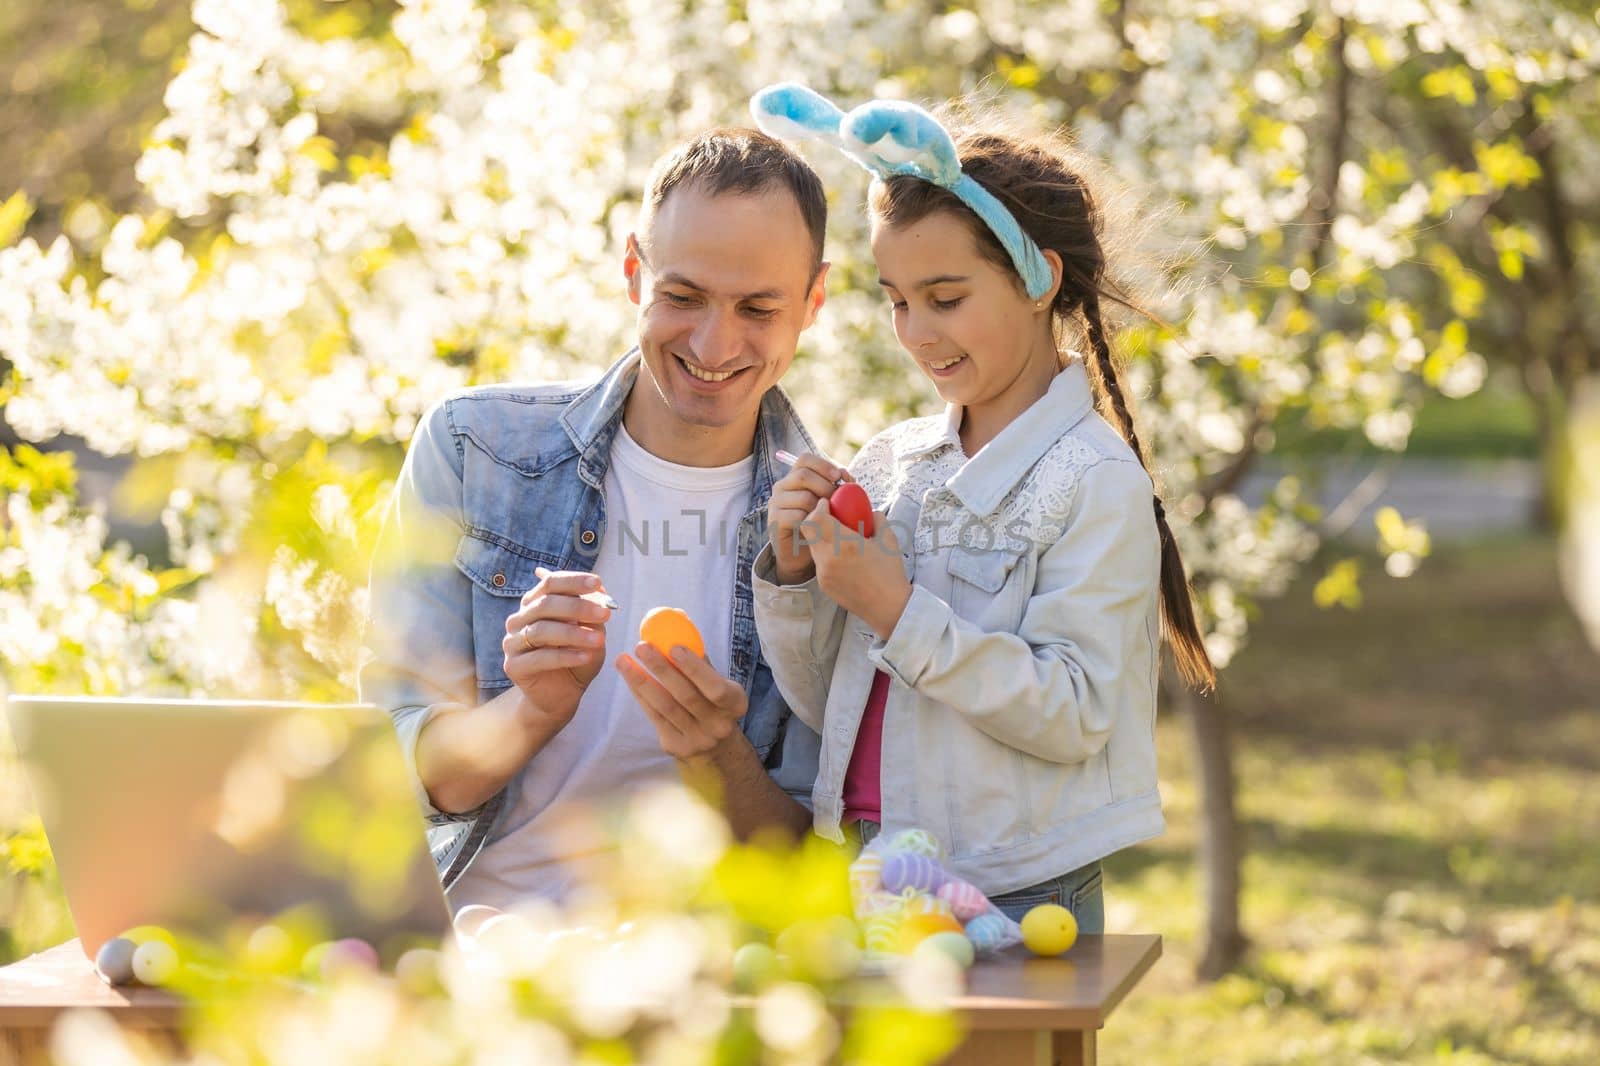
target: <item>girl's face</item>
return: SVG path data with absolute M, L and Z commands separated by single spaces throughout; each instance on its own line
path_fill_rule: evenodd
M 871 241 L 882 285 L 891 302 L 894 329 L 899 343 L 933 382 L 942 400 L 968 408 L 969 415 L 988 411 L 1013 417 L 1043 395 L 1059 367 L 1048 302 L 1041 310 L 1026 295 L 1014 275 L 982 255 L 966 222 L 949 212 L 939 210 L 914 223 L 902 225 L 875 224 Z

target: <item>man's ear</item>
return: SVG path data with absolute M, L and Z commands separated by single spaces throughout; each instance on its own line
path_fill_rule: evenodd
M 635 233 L 630 233 L 626 240 L 623 268 L 629 300 L 636 305 L 641 303 L 642 276 L 643 260 Z
M 806 308 L 801 330 L 807 329 L 813 324 L 825 301 L 826 293 L 826 278 L 831 264 L 825 260 L 820 265 L 806 298 Z

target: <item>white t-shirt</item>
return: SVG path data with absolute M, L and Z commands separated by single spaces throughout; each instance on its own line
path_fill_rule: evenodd
M 711 666 L 726 676 L 731 660 L 732 605 L 735 592 L 738 524 L 749 504 L 754 456 L 724 467 L 690 467 L 667 462 L 646 451 L 619 426 L 605 480 L 606 528 L 594 569 L 620 607 L 606 624 L 606 664 L 587 689 L 571 722 L 512 779 L 498 832 L 447 894 L 453 908 L 482 903 L 506 909 L 530 895 L 558 900 L 607 867 L 606 819 L 631 790 L 676 775 L 673 759 L 662 752 L 654 728 L 613 664 L 623 652 L 632 654 L 643 615 L 656 606 L 676 606 L 687 612 L 703 636 Z

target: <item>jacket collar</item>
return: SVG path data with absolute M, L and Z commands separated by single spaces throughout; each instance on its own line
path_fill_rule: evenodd
M 611 446 L 624 413 L 626 402 L 637 380 L 643 360 L 637 346 L 610 367 L 601 378 L 571 401 L 561 417 L 561 424 L 581 457 L 580 471 L 585 480 L 597 487 L 602 483 L 609 465 Z M 787 470 L 774 456 L 780 448 L 796 453 L 818 451 L 786 393 L 776 385 L 762 397 L 754 445 L 755 469 L 754 496 L 759 502 L 767 499 L 776 480 Z
M 990 514 L 1047 451 L 1094 410 L 1093 400 L 1086 369 L 1081 358 L 1075 358 L 1055 376 L 1045 395 L 1025 410 L 954 474 L 946 484 L 966 509 L 977 515 Z M 926 419 L 903 438 L 895 453 L 902 462 L 949 446 L 960 452 L 959 430 L 964 408 L 953 404 L 947 406 L 944 419 Z

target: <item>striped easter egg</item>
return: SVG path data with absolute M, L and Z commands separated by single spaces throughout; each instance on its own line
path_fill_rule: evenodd
M 949 878 L 937 861 L 925 855 L 910 853 L 892 854 L 884 863 L 882 877 L 884 887 L 892 892 L 900 892 L 908 887 L 921 892 L 932 893 Z
M 881 872 L 884 860 L 880 854 L 869 852 L 860 855 L 849 867 L 848 875 L 853 897 L 858 899 L 877 891 L 881 888 Z
M 991 905 L 984 893 L 972 884 L 958 878 L 953 878 L 937 889 L 937 898 L 946 903 L 956 917 L 964 922 L 968 921 L 989 910 Z
M 979 952 L 995 950 L 1004 942 L 1010 932 L 1005 917 L 998 913 L 985 913 L 972 919 L 965 927 L 965 933 Z
M 942 850 L 936 838 L 924 829 L 908 829 L 900 832 L 890 839 L 887 849 L 890 853 L 905 852 L 922 855 L 935 859 L 941 858 Z
M 882 913 L 869 918 L 863 925 L 864 944 L 869 951 L 885 953 L 894 953 L 898 948 L 901 923 L 900 915 L 896 913 Z
M 858 897 L 855 902 L 856 914 L 864 919 L 881 914 L 890 914 L 899 915 L 904 913 L 905 901 L 900 895 L 879 891 L 875 891 Z
M 905 906 L 905 914 L 910 915 L 926 915 L 930 914 L 943 916 L 958 917 L 949 903 L 938 895 L 930 895 L 926 893 L 916 893 L 907 900 Z M 944 886 L 940 887 L 941 894 Z

